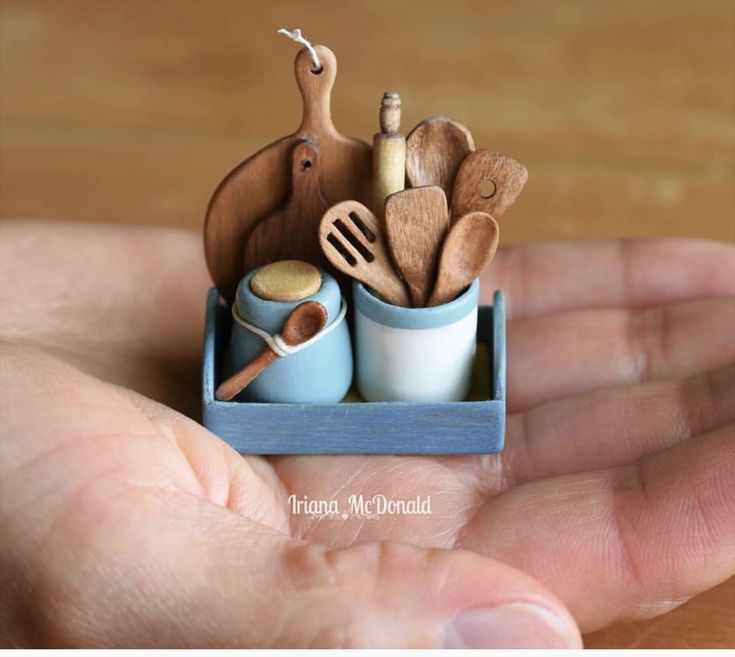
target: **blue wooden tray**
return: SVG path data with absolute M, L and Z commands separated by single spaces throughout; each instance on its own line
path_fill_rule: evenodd
M 203 391 L 203 425 L 241 453 L 264 454 L 337 454 L 341 453 L 404 454 L 473 454 L 498 452 L 503 449 L 505 424 L 505 305 L 502 291 L 495 292 L 492 306 L 480 306 L 478 320 L 478 343 L 486 346 L 492 362 L 487 373 L 488 399 L 445 403 L 379 402 L 346 402 L 325 405 L 222 402 L 214 400 L 214 392 L 219 380 L 221 364 L 228 344 L 232 320 L 229 309 L 220 299 L 215 287 L 208 293 L 205 326 L 202 379 Z

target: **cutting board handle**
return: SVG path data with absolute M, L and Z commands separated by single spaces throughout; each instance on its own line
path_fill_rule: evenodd
M 312 136 L 316 133 L 338 134 L 332 122 L 330 103 L 332 90 L 336 76 L 337 62 L 334 53 L 327 47 L 320 45 L 314 45 L 322 67 L 321 71 L 314 71 L 312 59 L 308 49 L 304 47 L 297 55 L 295 61 L 295 74 L 297 83 L 303 99 L 303 114 L 302 123 L 296 134 Z

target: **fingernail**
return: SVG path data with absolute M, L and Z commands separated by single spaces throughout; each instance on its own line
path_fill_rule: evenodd
M 577 628 L 565 618 L 560 617 L 543 607 L 530 603 L 522 602 L 497 607 L 466 610 L 461 612 L 451 620 L 445 631 L 444 640 L 444 648 L 577 648 L 582 646 Z

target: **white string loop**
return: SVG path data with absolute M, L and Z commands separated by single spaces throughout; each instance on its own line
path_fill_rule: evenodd
M 231 311 L 234 321 L 242 327 L 262 339 L 274 353 L 283 358 L 296 353 L 310 346 L 327 335 L 343 322 L 346 316 L 347 308 L 347 303 L 343 296 L 341 302 L 341 306 L 339 314 L 332 323 L 308 340 L 297 345 L 290 345 L 285 342 L 280 334 L 272 335 L 266 331 L 248 322 L 241 317 L 237 311 L 236 304 L 233 303 Z
M 286 36 L 296 42 L 305 46 L 308 50 L 311 56 L 313 64 L 313 70 L 316 74 L 322 70 L 322 65 L 315 49 L 308 39 L 303 36 L 300 29 L 296 28 L 292 31 L 290 31 L 284 28 L 280 28 L 277 32 Z

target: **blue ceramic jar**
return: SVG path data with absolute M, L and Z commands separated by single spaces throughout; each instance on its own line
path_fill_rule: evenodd
M 321 287 L 316 293 L 297 301 L 284 302 L 261 299 L 251 289 L 251 279 L 258 270 L 249 273 L 240 281 L 236 294 L 234 313 L 247 322 L 272 335 L 278 334 L 291 311 L 304 301 L 315 300 L 322 304 L 327 311 L 328 321 L 322 336 L 298 352 L 277 360 L 264 371 L 237 397 L 236 401 L 286 403 L 336 403 L 342 400 L 351 385 L 353 373 L 352 351 L 348 326 L 342 311 L 343 301 L 338 283 L 331 275 L 320 269 Z M 267 346 L 264 340 L 240 324 L 235 316 L 232 329 L 229 358 L 230 372 L 239 370 Z

